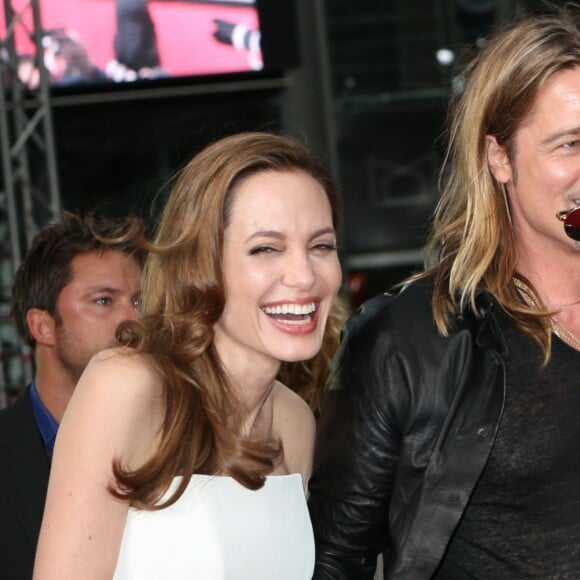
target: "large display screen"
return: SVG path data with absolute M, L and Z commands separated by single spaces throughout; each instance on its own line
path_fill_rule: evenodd
M 42 27 L 42 54 L 52 87 L 65 87 L 198 77 L 257 72 L 267 68 L 268 56 L 263 53 L 264 24 L 259 0 L 222 0 L 204 1 L 182 0 L 38 0 Z M 35 47 L 32 37 L 32 10 L 26 8 L 30 0 L 11 0 L 11 5 L 19 16 L 13 23 L 19 78 L 28 87 L 34 90 L 39 78 L 34 57 Z M 0 17 L 0 34 L 6 37 L 6 26 L 3 13 Z M 269 0 L 274 3 L 287 4 L 287 0 Z M 272 37 L 282 31 L 268 30 Z

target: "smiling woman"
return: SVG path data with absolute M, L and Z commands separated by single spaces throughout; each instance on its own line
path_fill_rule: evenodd
M 277 373 L 279 361 L 294 361 L 312 358 L 320 349 L 326 319 L 340 283 L 340 271 L 336 248 L 336 236 L 329 199 L 323 187 L 309 174 L 301 170 L 261 172 L 247 177 L 236 187 L 224 238 L 223 267 L 227 297 L 223 314 L 215 328 L 215 341 L 222 357 L 233 363 L 238 360 L 248 363 L 261 374 L 275 367 Z
M 107 351 L 94 359 L 82 376 L 59 432 L 35 570 L 35 578 L 112 578 L 117 580 L 165 578 L 310 579 L 313 571 L 314 543 L 303 490 L 310 474 L 315 426 L 313 415 L 305 401 L 276 379 L 282 361 L 294 362 L 314 357 L 321 348 L 326 322 L 341 283 L 336 243 L 340 200 L 334 180 L 322 163 L 293 140 L 272 134 L 250 133 L 230 136 L 201 151 L 182 171 L 168 199 L 145 267 L 142 292 L 142 322 L 126 323 L 119 332 L 126 347 Z

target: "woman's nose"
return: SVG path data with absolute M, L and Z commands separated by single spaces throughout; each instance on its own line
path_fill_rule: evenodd
M 282 281 L 285 286 L 297 288 L 303 290 L 309 290 L 314 285 L 315 275 L 313 266 L 309 257 L 307 254 L 300 253 L 289 256 L 283 275 Z

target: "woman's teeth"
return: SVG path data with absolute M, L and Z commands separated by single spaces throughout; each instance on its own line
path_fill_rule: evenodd
M 310 303 L 301 305 L 291 303 L 287 304 L 281 304 L 274 306 L 265 306 L 261 308 L 267 315 L 280 315 L 289 314 L 303 316 L 312 314 L 316 308 L 314 301 Z

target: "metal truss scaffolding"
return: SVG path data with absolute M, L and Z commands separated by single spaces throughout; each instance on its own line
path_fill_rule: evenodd
M 9 316 L 12 277 L 32 239 L 40 227 L 60 214 L 60 199 L 48 73 L 44 65 L 41 21 L 38 0 L 3 0 L 5 27 L 0 38 L 0 135 L 2 186 L 0 193 L 0 342 L 0 408 L 6 404 L 9 392 L 28 382 L 32 376 L 32 365 L 30 353 L 22 350 Z M 29 87 L 22 73 L 23 57 L 17 50 L 17 39 L 23 39 L 32 48 L 27 61 L 39 80 Z

